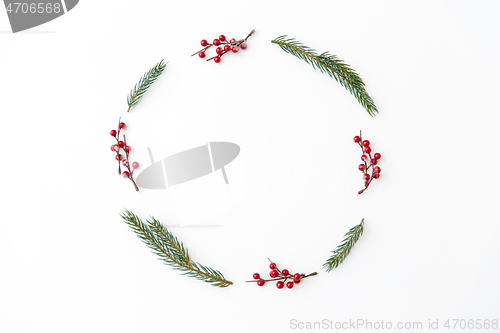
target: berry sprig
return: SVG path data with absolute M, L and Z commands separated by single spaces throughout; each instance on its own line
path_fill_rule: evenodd
M 140 191 L 136 184 L 133 178 L 133 173 L 139 166 L 138 162 L 132 162 L 132 169 L 130 166 L 129 159 L 129 155 L 131 148 L 126 142 L 126 138 L 123 134 L 123 140 L 119 140 L 120 131 L 126 127 L 125 123 L 121 122 L 121 118 L 120 116 L 118 126 L 118 130 L 111 130 L 109 134 L 116 139 L 117 143 L 111 146 L 111 150 L 116 153 L 115 159 L 118 161 L 118 174 L 122 176 L 131 180 L 133 184 L 136 191 Z M 126 167 L 128 171 L 121 171 L 121 166 Z M 120 152 L 122 149 L 125 153 L 125 159 Z
M 197 55 L 201 58 L 205 58 L 207 49 L 208 49 L 212 46 L 217 46 L 216 51 L 217 55 L 213 57 L 206 59 L 206 61 L 212 60 L 216 63 L 220 62 L 223 55 L 229 52 L 237 53 L 241 49 L 246 49 L 247 47 L 246 40 L 255 32 L 254 28 L 247 36 L 246 38 L 238 40 L 232 38 L 228 41 L 224 35 L 220 35 L 219 38 L 214 39 L 212 43 L 210 43 L 204 39 L 199 43 L 204 47 L 200 50 L 191 55 L 192 56 Z
M 305 278 L 312 276 L 317 275 L 317 271 L 307 275 L 298 273 L 292 274 L 287 269 L 280 270 L 275 263 L 270 260 L 271 262 L 269 266 L 271 270 L 269 273 L 271 279 L 262 279 L 259 273 L 253 273 L 253 280 L 245 282 L 256 282 L 258 286 L 263 286 L 266 282 L 277 281 L 275 286 L 279 289 L 283 289 L 285 285 L 289 289 L 293 289 L 294 285 L 299 283 Z M 287 282 L 287 280 L 291 280 Z
M 374 179 L 379 179 L 381 170 L 379 166 L 376 166 L 378 161 L 382 157 L 380 153 L 371 154 L 372 150 L 370 146 L 370 141 L 362 139 L 360 130 L 360 135 L 354 137 L 354 142 L 358 144 L 361 148 L 363 153 L 361 157 L 362 162 L 358 167 L 359 171 L 363 172 L 363 177 L 365 188 L 359 191 L 358 195 L 362 194 L 368 187 L 373 180 Z M 369 171 L 371 167 L 371 174 L 370 176 Z
M 118 140 L 120 133 L 121 129 L 125 128 L 125 123 L 121 122 L 121 118 L 120 116 L 118 126 L 118 130 L 114 130 L 114 129 L 110 131 L 110 135 L 114 137 L 118 143 L 111 146 L 111 151 L 116 152 L 116 154 L 115 158 L 118 162 L 118 174 L 121 175 L 121 163 L 120 165 L 121 158 L 121 154 L 119 153 L 120 149 L 120 144 L 123 145 L 123 142 L 120 143 L 119 138 Z

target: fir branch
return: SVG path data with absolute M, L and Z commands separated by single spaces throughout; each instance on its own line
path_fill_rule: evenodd
M 138 103 L 138 102 L 146 92 L 147 90 L 163 72 L 166 66 L 167 65 L 163 63 L 163 59 L 147 72 L 144 75 L 134 87 L 131 91 L 129 96 L 127 98 L 128 109 L 127 111 L 128 113 L 133 106 Z
M 182 275 L 186 275 L 211 284 L 218 287 L 227 287 L 233 283 L 228 281 L 219 271 L 192 261 L 189 256 L 188 251 L 180 241 L 157 220 L 153 216 L 144 223 L 140 218 L 126 209 L 121 215 L 124 221 L 141 240 L 166 264 L 177 270 L 181 271 Z
M 344 236 L 345 238 L 335 251 L 332 251 L 332 256 L 327 260 L 323 266 L 326 270 L 328 272 L 339 266 L 345 259 L 350 252 L 352 248 L 362 234 L 363 232 L 363 227 L 364 219 L 362 219 L 361 223 L 351 228 Z
M 319 55 L 311 47 L 306 46 L 292 38 L 287 38 L 288 36 L 284 35 L 272 40 L 272 43 L 278 44 L 284 51 L 305 61 L 317 69 L 333 78 L 348 90 L 366 110 L 373 118 L 378 112 L 376 105 L 365 89 L 365 84 L 359 75 L 348 65 L 337 57 L 326 52 Z

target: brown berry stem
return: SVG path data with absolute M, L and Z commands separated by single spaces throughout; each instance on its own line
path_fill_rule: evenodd
M 255 29 L 253 29 L 247 36 L 243 41 L 245 41 L 251 36 L 252 36 L 255 31 Z
M 357 195 L 363 194 L 362 193 L 367 189 L 373 178 L 373 170 L 372 172 L 372 176 L 370 180 L 371 181 L 365 182 L 365 188 L 357 192 L 359 193 Z
M 192 54 L 191 56 L 195 56 L 196 55 L 200 53 L 198 52 L 204 52 L 209 48 L 212 46 L 213 46 L 213 44 L 209 44 L 211 43 L 207 44 L 207 46 L 200 50 Z
M 132 177 L 130 177 L 131 180 L 133 184 L 136 191 L 139 191 L 139 189 Z
M 306 278 L 312 276 L 314 276 L 318 274 L 317 272 L 313 272 L 313 273 L 303 276 L 302 278 Z

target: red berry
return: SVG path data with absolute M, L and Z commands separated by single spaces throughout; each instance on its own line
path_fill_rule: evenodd
M 376 173 L 380 173 L 381 170 L 380 167 L 377 166 L 373 168 L 373 172 Z
M 354 142 L 356 143 L 360 142 L 361 138 L 359 136 L 355 136 L 354 138 Z
M 366 161 L 367 157 L 366 155 L 362 155 L 361 158 L 362 161 Z
M 297 273 L 293 275 L 295 276 L 293 277 L 295 281 L 302 279 L 301 278 L 301 274 Z
M 271 263 L 269 266 L 270 269 L 275 269 L 276 268 L 276 264 L 275 263 Z
M 283 269 L 282 272 L 283 275 L 288 276 L 289 274 L 289 273 L 288 269 Z
M 246 49 L 247 48 L 247 44 L 246 43 L 242 43 L 240 46 L 241 49 Z
M 259 281 L 257 281 L 257 285 L 259 286 L 263 286 L 265 283 L 265 281 L 261 280 Z
M 373 178 L 378 179 L 380 175 L 378 173 L 374 173 L 373 176 Z
M 294 285 L 294 283 L 290 281 L 289 283 L 288 281 L 286 285 L 288 289 L 292 289 Z
M 360 164 L 358 167 L 358 168 L 360 171 L 364 171 L 365 167 L 365 165 L 364 164 Z
M 230 44 L 231 42 L 231 44 L 236 42 L 236 39 L 235 38 L 231 38 L 229 42 Z
M 116 137 L 117 132 L 115 131 L 117 130 L 111 130 L 110 133 L 111 136 Z
M 129 153 L 131 149 L 131 147 L 129 146 L 125 146 L 124 149 L 125 152 Z
M 362 143 L 362 144 L 364 147 L 368 147 L 370 144 L 371 143 L 367 140 L 364 140 Z
M 198 54 L 198 55 L 200 58 L 204 58 L 205 57 L 205 53 L 202 51 L 201 50 Z
M 115 144 L 116 145 L 112 145 L 111 148 L 112 151 L 117 152 L 119 151 L 119 146 Z
M 369 181 L 370 179 L 370 175 L 365 173 L 364 175 L 363 173 L 363 178 L 365 181 Z
M 115 157 L 116 160 L 120 161 L 122 156 L 121 154 L 117 154 Z
M 128 166 L 129 164 L 129 162 L 125 159 L 122 160 L 122 165 L 124 166 Z
M 121 148 L 125 147 L 124 146 L 124 142 L 122 141 L 118 141 L 118 146 Z
M 295 284 L 301 283 L 299 282 L 302 280 L 298 279 L 294 279 Z
M 119 128 L 121 129 L 125 127 L 126 126 L 124 122 L 120 122 L 119 124 Z
M 381 157 L 380 153 L 375 153 L 374 156 L 375 159 L 380 159 Z
M 203 47 L 208 45 L 208 42 L 204 39 L 203 40 L 202 39 L 200 43 Z
M 227 52 L 231 50 L 231 46 L 226 44 L 225 46 L 224 44 L 224 51 L 226 51 Z
M 129 178 L 129 172 L 128 171 L 124 171 L 122 174 L 123 177 L 125 178 Z
M 221 60 L 222 59 L 218 56 L 214 57 L 213 59 L 215 63 L 219 63 Z
M 279 274 L 279 273 L 276 269 L 272 269 L 274 270 L 271 270 L 269 274 L 272 278 L 276 278 Z
M 132 165 L 134 169 L 137 169 L 139 167 L 139 163 L 137 162 L 133 162 Z
M 284 283 L 282 281 L 278 281 L 276 284 L 276 286 L 278 289 L 282 289 L 284 287 Z
M 223 41 L 227 38 L 223 35 L 220 35 L 219 38 L 220 41 Z
M 260 274 L 258 273 L 254 273 L 253 275 L 253 279 L 258 280 L 260 278 Z
M 219 39 L 214 39 L 213 41 L 213 45 L 217 46 L 221 44 L 219 43 L 221 43 Z
M 235 53 L 239 51 L 239 50 L 238 46 L 233 46 L 232 48 L 232 52 Z
M 223 53 L 223 49 L 220 47 L 219 46 L 216 50 L 216 53 L 220 55 L 221 54 Z
M 370 153 L 371 152 L 371 148 L 368 146 L 364 148 L 364 152 L 366 153 Z
M 376 165 L 378 161 L 377 159 L 373 159 L 371 163 L 372 165 Z

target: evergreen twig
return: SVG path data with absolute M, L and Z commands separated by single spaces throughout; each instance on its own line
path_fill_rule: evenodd
M 317 69 L 333 78 L 348 90 L 366 110 L 373 118 L 378 112 L 376 105 L 365 89 L 365 84 L 359 75 L 347 64 L 336 56 L 332 55 L 327 52 L 318 55 L 315 50 L 285 35 L 272 39 L 272 43 L 278 44 L 284 51 L 297 57 L 305 61 Z
M 228 281 L 219 271 L 192 261 L 189 256 L 188 251 L 180 241 L 157 220 L 153 216 L 144 223 L 140 218 L 126 209 L 121 215 L 124 221 L 151 250 L 155 254 L 166 264 L 177 270 L 181 271 L 182 275 L 186 275 L 211 284 L 218 287 L 227 287 L 233 283 Z
M 342 263 L 350 252 L 352 248 L 362 234 L 363 232 L 363 228 L 364 218 L 358 225 L 351 228 L 344 236 L 345 238 L 335 251 L 332 251 L 332 256 L 327 260 L 323 266 L 327 272 L 331 271 Z
M 131 91 L 127 99 L 128 108 L 127 112 L 129 112 L 132 107 L 140 100 L 147 90 L 163 72 L 166 66 L 163 59 L 147 72 L 141 78 Z

